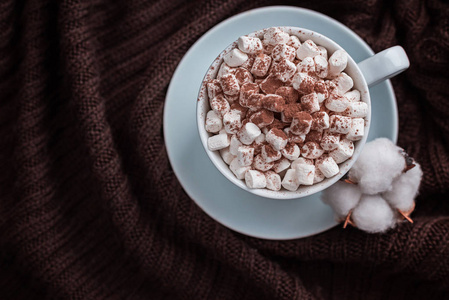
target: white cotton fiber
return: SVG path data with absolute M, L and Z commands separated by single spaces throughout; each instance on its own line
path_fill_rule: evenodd
M 394 213 L 392 209 L 384 199 L 379 195 L 363 195 L 359 203 L 352 213 L 351 218 L 355 224 L 358 228 L 367 232 L 374 233 L 384 232 L 395 225 Z
M 416 163 L 416 166 L 405 173 L 402 174 L 397 178 L 393 181 L 392 188 L 391 190 L 384 193 L 383 196 L 389 203 L 393 207 L 405 212 L 413 208 L 414 203 L 414 199 L 417 194 L 423 173 L 419 164 Z
M 383 192 L 389 190 L 394 179 L 401 174 L 405 166 L 405 160 L 400 151 L 401 149 L 388 139 L 384 138 L 379 138 L 366 144 L 356 162 L 350 171 L 349 176 L 351 179 L 357 181 L 362 193 L 371 195 Z
M 349 211 L 356 207 L 362 195 L 360 190 L 357 185 L 350 184 L 340 181 L 323 191 L 321 198 L 323 202 L 332 207 L 335 212 L 340 219 L 345 218 Z

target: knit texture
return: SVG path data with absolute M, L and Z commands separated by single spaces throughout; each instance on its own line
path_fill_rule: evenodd
M 2 0 L 0 7 L 0 299 L 444 299 L 449 297 L 449 83 L 449 3 L 443 0 L 349 1 L 326 0 L 281 2 L 264 0 L 194 1 L 108 1 Z M 166 90 L 177 65 L 190 46 L 212 26 L 233 15 L 251 8 L 274 4 L 297 5 L 319 11 L 340 21 L 355 31 L 376 51 L 398 44 L 404 47 L 411 61 L 410 69 L 393 80 L 399 108 L 400 131 L 398 144 L 422 164 L 424 175 L 413 224 L 404 223 L 384 235 L 370 235 L 353 228 L 345 229 L 338 227 L 314 237 L 289 241 L 265 241 L 238 234 L 211 220 L 183 191 L 168 161 L 162 133 L 162 115 Z

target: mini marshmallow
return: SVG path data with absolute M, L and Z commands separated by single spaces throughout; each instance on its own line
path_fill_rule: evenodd
M 310 131 L 312 123 L 313 118 L 312 117 L 309 113 L 305 112 L 299 112 L 294 115 L 290 127 L 290 132 L 294 134 L 299 135 L 308 134 Z
M 255 138 L 254 143 L 254 144 L 259 145 L 261 146 L 265 141 L 266 140 L 265 135 L 266 134 L 262 133 L 257 137 Z
M 237 79 L 234 74 L 224 74 L 220 79 L 220 83 L 222 87 L 224 93 L 230 95 L 235 95 L 239 94 L 240 90 L 240 87 Z
M 299 182 L 297 180 L 296 170 L 292 169 L 288 169 L 281 183 L 284 188 L 290 191 L 295 191 L 297 190 L 299 186 Z
M 273 168 L 275 164 L 276 163 L 270 162 L 271 163 L 265 162 L 265 161 L 261 156 L 260 154 L 254 158 L 253 167 L 258 170 L 264 172 L 269 170 Z
M 294 143 L 300 144 L 304 142 L 306 137 L 306 134 L 297 135 L 290 132 L 290 127 L 286 127 L 288 128 L 284 128 L 284 132 L 285 132 L 289 140 L 289 142 Z
M 230 153 L 229 147 L 225 148 L 220 150 L 220 154 L 224 162 L 229 165 L 236 157 Z
M 264 161 L 268 163 L 273 162 L 280 159 L 282 156 L 281 152 L 274 149 L 273 149 L 271 145 L 263 145 L 261 149 L 261 156 Z
M 297 181 L 299 184 L 308 185 L 312 185 L 313 183 L 315 171 L 315 167 L 314 165 L 304 164 L 297 164 L 295 167 L 296 177 Z
M 318 111 L 320 112 L 313 113 L 312 116 L 313 120 L 312 121 L 311 130 L 315 130 L 320 131 L 329 128 L 330 123 L 329 122 L 329 115 L 325 112 L 324 112 Z
M 318 183 L 322 181 L 326 178 L 324 175 L 321 171 L 321 170 L 316 167 L 315 168 L 315 173 L 313 183 L 314 184 Z
M 321 198 L 322 201 L 333 209 L 339 219 L 345 218 L 351 210 L 355 208 L 359 201 L 362 195 L 360 190 L 357 185 L 350 184 L 340 181 L 338 181 L 323 191 Z
M 352 141 L 346 139 L 342 139 L 339 143 L 337 148 L 336 149 L 329 152 L 329 156 L 333 158 L 336 163 L 339 164 L 343 162 L 352 157 L 352 156 L 354 152 L 354 146 Z
M 326 157 L 324 158 L 318 159 L 316 164 L 317 164 L 318 169 L 322 172 L 325 177 L 328 178 L 332 177 L 339 173 L 339 168 L 337 164 L 332 157 Z
M 313 92 L 315 83 L 316 83 L 316 80 L 307 74 L 305 73 L 296 73 L 293 77 L 292 81 L 292 85 L 294 89 L 303 94 L 308 94 L 312 92 Z
M 275 191 L 279 191 L 281 188 L 281 178 L 276 172 L 272 171 L 268 171 L 265 173 L 266 181 L 266 188 Z
M 239 99 L 239 94 L 233 95 L 232 96 L 230 95 L 224 94 L 225 99 L 227 100 L 229 104 L 232 104 Z
M 289 86 L 282 86 L 275 91 L 275 94 L 280 96 L 284 98 L 285 103 L 289 104 L 293 104 L 297 102 L 299 98 L 299 94 L 298 93 L 293 87 Z
M 320 51 L 315 43 L 311 40 L 306 40 L 298 49 L 296 53 L 297 58 L 301 60 L 305 59 L 307 57 L 314 57 L 320 53 Z
M 219 135 L 214 135 L 208 138 L 208 142 L 207 140 L 209 150 L 214 151 L 223 149 L 229 146 L 230 144 L 230 139 L 227 134 L 217 134 Z
M 251 95 L 259 93 L 259 88 L 258 84 L 254 83 L 246 83 L 241 86 L 240 91 L 239 104 L 243 107 L 247 107 L 249 99 L 249 98 Z
M 222 76 L 229 74 L 233 74 L 235 70 L 235 69 L 228 66 L 224 61 L 221 65 L 217 74 L 217 79 L 220 80 Z
M 316 93 L 310 93 L 312 94 L 305 95 L 301 97 L 301 102 L 303 110 L 311 114 L 320 110 L 320 104 L 318 100 L 318 97 Z
M 234 49 L 224 55 L 223 59 L 226 64 L 231 67 L 236 67 L 240 66 L 248 59 L 248 55 L 238 49 Z
M 223 123 L 220 117 L 215 111 L 211 110 L 207 113 L 206 118 L 205 127 L 206 131 L 213 133 L 219 132 L 222 128 L 223 127 Z
M 314 86 L 314 90 L 317 94 L 319 103 L 321 104 L 323 102 L 329 97 L 329 93 L 327 89 L 326 84 L 324 80 L 321 79 L 317 81 Z
M 330 110 L 336 112 L 342 112 L 346 110 L 350 103 L 345 97 L 335 93 L 332 93 L 326 101 L 325 99 L 325 107 Z
M 223 92 L 223 91 L 221 87 L 220 81 L 216 79 L 214 79 L 207 83 L 207 90 L 209 99 L 212 99 Z
M 244 84 L 247 83 L 253 83 L 254 81 L 253 75 L 250 72 L 250 71 L 242 67 L 240 67 L 236 69 L 234 74 L 236 77 L 239 83 L 240 87 Z
M 260 89 L 266 94 L 274 94 L 278 88 L 279 88 L 285 84 L 279 79 L 275 77 L 277 76 L 271 75 L 269 75 L 259 83 Z
M 210 100 L 210 106 L 213 111 L 221 118 L 230 110 L 230 106 L 228 102 L 223 96 L 224 95 L 219 95 Z
M 273 123 L 274 119 L 274 115 L 273 112 L 265 109 L 261 109 L 250 116 L 249 121 L 261 128 L 265 127 Z
M 287 169 L 291 166 L 291 164 L 289 160 L 285 158 L 283 158 L 274 163 L 273 167 L 272 167 L 274 172 L 279 173 Z
M 238 47 L 242 52 L 250 54 L 256 54 L 262 51 L 263 49 L 262 43 L 260 39 L 256 37 L 241 36 L 238 40 Z
M 333 133 L 348 134 L 351 128 L 352 120 L 350 117 L 348 117 L 337 115 L 333 115 L 331 116 L 330 117 L 330 121 L 329 132 Z
M 242 143 L 246 145 L 250 145 L 261 133 L 261 131 L 258 126 L 253 123 L 249 122 L 242 126 L 240 130 L 238 131 L 237 136 Z
M 230 169 L 238 179 L 244 179 L 245 175 L 246 172 L 252 168 L 248 166 L 240 166 L 236 157 L 230 164 L 229 167 Z
M 319 55 L 323 57 L 327 60 L 328 60 L 328 55 L 327 50 L 326 48 L 322 46 L 318 46 L 319 51 Z
M 298 37 L 296 36 L 291 35 L 289 38 L 289 42 L 288 40 L 287 45 L 292 47 L 296 49 L 298 49 L 301 45 L 301 43 Z
M 332 78 L 333 78 L 337 76 L 346 68 L 348 60 L 348 56 L 346 52 L 343 50 L 336 50 L 331 56 L 328 61 L 329 62 L 328 71 L 328 76 Z
M 240 146 L 238 149 L 237 153 L 237 157 L 239 165 L 242 166 L 249 166 L 252 164 L 254 155 L 254 148 L 249 146 Z
M 364 135 L 364 126 L 365 122 L 364 119 L 360 118 L 353 118 L 352 121 L 351 127 L 349 132 L 346 136 L 347 139 L 353 141 L 361 140 Z
M 255 170 L 248 170 L 245 174 L 245 182 L 248 187 L 252 189 L 263 188 L 265 188 L 267 184 L 266 178 L 264 174 L 259 171 Z
M 224 127 L 227 133 L 230 134 L 236 134 L 241 127 L 242 126 L 241 121 L 241 117 L 240 113 L 236 110 L 230 110 L 230 111 L 226 113 L 223 117 L 223 121 Z
M 359 203 L 356 208 L 352 211 L 351 217 L 357 227 L 362 230 L 372 233 L 376 233 L 383 232 L 395 225 L 395 221 L 394 214 L 391 208 L 385 200 L 379 195 L 362 195 L 361 199 Z
M 306 158 L 310 159 L 314 159 L 319 158 L 322 154 L 323 156 L 324 151 L 318 143 L 314 142 L 308 142 L 304 144 L 301 150 L 301 155 Z
M 345 115 L 354 118 L 363 118 L 367 116 L 368 112 L 368 107 L 367 103 L 359 101 L 357 102 L 350 102 L 347 108 L 344 112 Z
M 353 90 L 344 94 L 344 97 L 349 100 L 347 101 L 354 102 L 360 101 L 361 97 L 360 92 L 357 90 Z
M 295 73 L 297 69 L 297 68 L 294 63 L 284 58 L 281 58 L 278 63 L 274 64 L 274 65 L 272 69 L 272 74 L 277 78 L 283 82 L 287 82 Z
M 354 84 L 353 80 L 350 76 L 343 72 L 337 76 L 333 81 L 335 84 L 337 89 L 341 95 L 345 94 L 347 92 L 352 88 Z
M 331 151 L 337 149 L 339 145 L 340 139 L 340 134 L 334 133 L 328 132 L 330 131 L 325 131 L 323 135 L 321 140 L 320 145 L 325 151 Z M 232 142 L 231 140 L 231 144 L 232 146 Z
M 270 45 L 282 44 L 286 44 L 288 42 L 290 37 L 289 34 L 276 27 L 272 27 L 272 28 L 267 29 L 264 34 L 264 42 L 265 42 Z
M 288 139 L 287 135 L 281 130 L 276 128 L 272 128 L 267 132 L 266 136 L 266 140 L 275 150 L 279 151 L 285 148 L 286 144 L 287 146 Z
M 314 61 L 315 65 L 316 75 L 321 78 L 326 78 L 328 74 L 328 62 L 326 58 L 321 55 L 318 55 L 314 57 Z
M 296 49 L 292 47 L 285 44 L 277 44 L 273 49 L 271 54 L 272 58 L 274 61 L 278 61 L 282 59 L 283 58 L 289 61 L 293 61 L 295 57 L 296 51 Z
M 290 160 L 295 160 L 299 158 L 300 154 L 300 148 L 295 144 L 288 144 L 281 152 L 284 157 Z
M 296 69 L 297 67 L 298 72 L 303 73 L 309 74 L 315 72 L 315 62 L 313 57 L 305 57 L 301 62 L 297 64 Z
M 262 101 L 262 105 L 264 108 L 274 112 L 282 112 L 284 109 L 285 101 L 283 97 L 279 95 L 273 94 L 268 94 L 263 97 Z
M 271 64 L 272 58 L 266 54 L 260 53 L 255 59 L 254 63 L 251 69 L 251 73 L 257 76 L 261 77 L 266 75 L 268 71 Z
M 239 140 L 236 135 L 233 135 L 230 139 L 230 153 L 235 156 L 237 156 L 238 152 L 238 148 L 243 145 Z
M 294 169 L 298 166 L 296 165 L 305 164 L 314 165 L 314 161 L 311 159 L 307 159 L 303 157 L 299 157 L 299 158 L 292 162 L 291 164 L 291 168 Z

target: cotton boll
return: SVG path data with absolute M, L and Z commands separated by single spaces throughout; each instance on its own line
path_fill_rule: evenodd
M 416 163 L 416 166 L 405 173 L 402 174 L 397 178 L 393 181 L 392 188 L 391 190 L 384 193 L 383 196 L 389 203 L 393 207 L 405 212 L 413 208 L 414 203 L 414 199 L 417 194 L 423 173 L 419 164 Z
M 400 151 L 401 149 L 386 138 L 379 138 L 366 144 L 358 159 L 350 171 L 349 176 L 352 180 L 357 181 L 362 193 L 371 195 L 383 192 L 389 190 L 394 179 L 401 174 L 405 166 L 405 160 Z
M 379 195 L 363 195 L 360 202 L 357 206 L 353 211 L 351 215 L 352 220 L 358 228 L 367 232 L 374 233 L 384 232 L 395 225 L 395 215 L 392 209 L 384 199 Z
M 358 203 L 362 195 L 360 190 L 357 185 L 350 184 L 340 181 L 323 191 L 321 198 L 324 203 L 332 207 L 337 215 L 337 217 L 341 219 L 346 217 L 350 210 L 354 209 Z

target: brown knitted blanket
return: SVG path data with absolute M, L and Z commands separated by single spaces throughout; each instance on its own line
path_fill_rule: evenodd
M 288 241 L 264 241 L 240 235 L 215 222 L 196 206 L 181 188 L 168 161 L 162 133 L 162 115 L 166 90 L 175 68 L 190 46 L 211 27 L 230 16 L 251 8 L 280 3 L 273 1 L 141 1 L 106 1 L 2 0 L 0 8 L 0 299 L 448 299 L 449 295 L 449 84 L 449 3 L 443 0 L 295 1 L 282 3 L 310 8 L 331 16 L 353 29 L 376 51 L 398 44 L 406 48 L 412 67 L 393 81 L 400 113 L 399 144 L 422 164 L 424 176 L 413 224 L 405 223 L 383 235 L 370 235 L 353 228 L 343 230 L 340 226 L 311 238 Z

